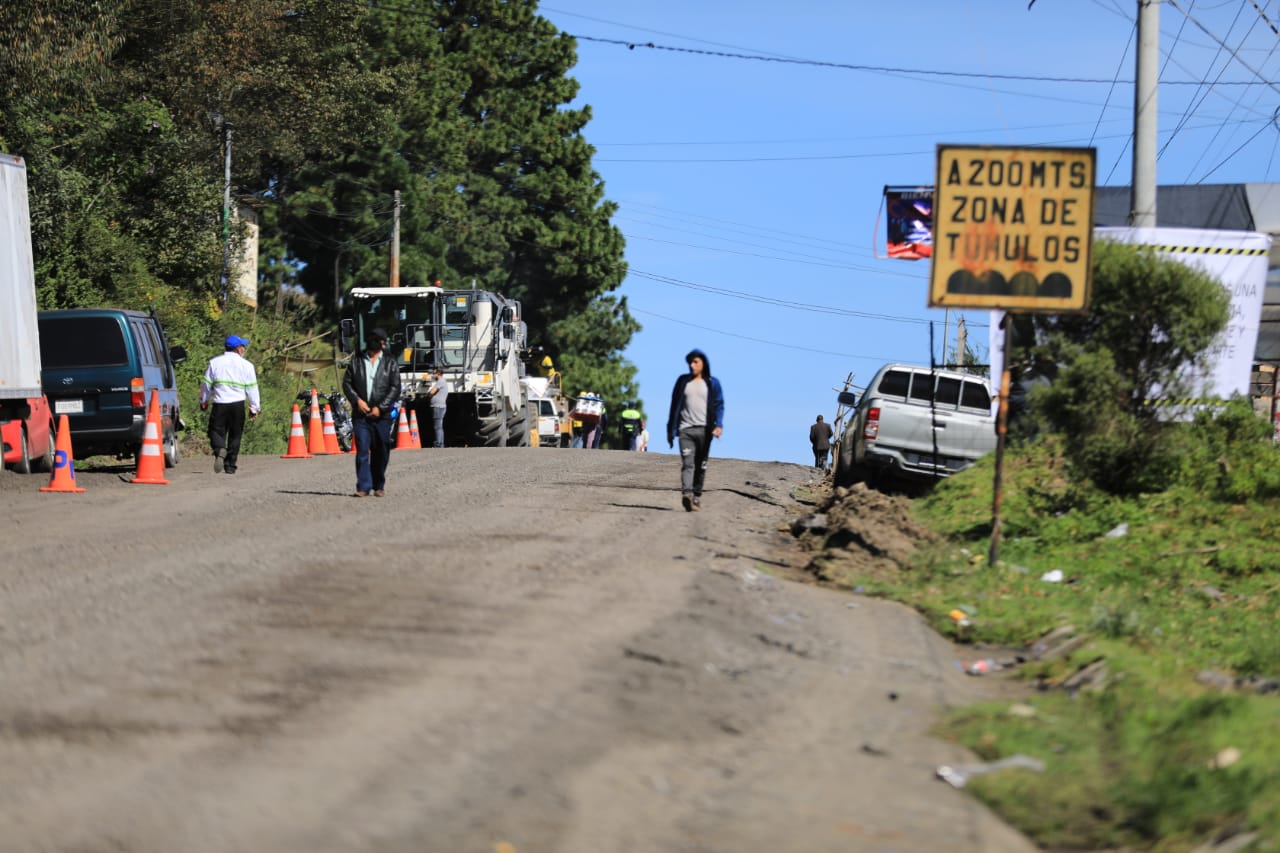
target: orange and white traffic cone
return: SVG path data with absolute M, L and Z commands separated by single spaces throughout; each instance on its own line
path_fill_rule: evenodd
M 48 486 L 39 488 L 40 492 L 59 492 L 82 493 L 86 490 L 76 485 L 68 416 L 64 413 L 60 418 L 55 443 L 55 454 L 53 468 Z
M 326 404 L 323 408 L 323 435 L 326 454 L 341 454 L 341 450 L 339 445 L 335 426 L 330 407 Z
M 164 465 L 162 449 L 160 414 L 158 396 L 154 390 L 151 395 L 141 448 L 139 453 L 136 474 L 130 482 L 137 484 L 155 484 L 166 485 L 170 482 L 164 478 Z
M 401 450 L 414 449 L 409 426 L 409 422 L 404 409 L 400 410 L 396 445 L 394 449 Z
M 308 429 L 308 452 L 312 455 L 325 455 L 329 452 L 325 445 L 323 421 L 318 400 L 318 392 L 313 388 L 310 409 L 310 419 Z
M 410 434 L 414 449 L 421 449 L 422 446 L 418 422 L 416 415 L 416 410 L 410 409 Z
M 311 458 L 311 454 L 307 450 L 306 439 L 302 424 L 300 411 L 296 402 L 292 408 L 292 419 L 286 454 L 279 457 L 287 459 Z

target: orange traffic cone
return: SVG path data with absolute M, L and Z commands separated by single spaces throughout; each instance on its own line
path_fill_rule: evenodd
M 313 388 L 310 409 L 310 419 L 308 429 L 308 452 L 313 455 L 325 455 L 329 452 L 325 446 L 323 421 L 318 400 L 318 392 Z
M 422 444 L 419 429 L 418 421 L 416 417 L 416 410 L 410 409 L 410 434 L 414 449 L 422 449 Z
M 407 416 L 403 408 L 401 409 L 398 426 L 397 441 L 394 449 L 400 450 L 409 449 L 414 449 Z
M 164 465 L 162 449 L 160 416 L 158 395 L 153 390 L 150 400 L 143 439 L 138 458 L 137 470 L 135 476 L 130 482 L 137 484 L 169 484 L 168 480 L 164 478 Z
M 68 416 L 64 414 L 60 416 L 55 445 L 55 459 L 49 485 L 38 490 L 42 492 L 62 492 L 83 493 L 85 489 L 77 487 L 75 477 Z
M 340 454 L 341 450 L 338 442 L 336 430 L 330 407 L 326 404 L 323 408 L 323 436 L 326 454 Z
M 292 408 L 292 417 L 290 433 L 288 441 L 287 453 L 280 458 L 311 458 L 311 454 L 307 450 L 306 440 L 302 424 L 299 406 L 295 403 Z

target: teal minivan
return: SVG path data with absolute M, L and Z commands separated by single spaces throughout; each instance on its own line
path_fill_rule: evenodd
M 174 365 L 186 359 L 184 347 L 171 347 L 155 313 L 105 308 L 42 311 L 38 315 L 43 387 L 56 419 L 67 414 L 74 457 L 78 459 L 93 455 L 113 455 L 119 458 L 137 458 L 144 434 L 149 396 L 153 393 L 159 397 L 164 465 L 172 468 L 180 459 L 176 432 L 183 429 Z

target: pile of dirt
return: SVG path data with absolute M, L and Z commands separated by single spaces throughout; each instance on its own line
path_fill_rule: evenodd
M 807 568 L 818 579 L 839 584 L 852 584 L 855 578 L 866 579 L 898 572 L 905 566 L 919 545 L 936 540 L 937 534 L 914 521 L 910 512 L 911 499 L 904 495 L 887 494 L 858 483 L 849 488 L 839 487 L 833 488 L 818 512 L 799 522 L 797 533 L 808 548 L 816 553 Z

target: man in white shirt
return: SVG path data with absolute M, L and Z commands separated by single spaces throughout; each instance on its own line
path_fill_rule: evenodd
M 209 419 L 208 435 L 214 454 L 214 472 L 234 474 L 237 468 L 238 455 L 246 419 L 245 404 L 247 400 L 250 419 L 256 419 L 260 411 L 260 399 L 255 366 L 243 357 L 250 341 L 235 335 L 230 335 L 225 340 L 226 352 L 210 360 L 201 383 L 200 408 L 205 412 L 212 401 L 213 409 Z

